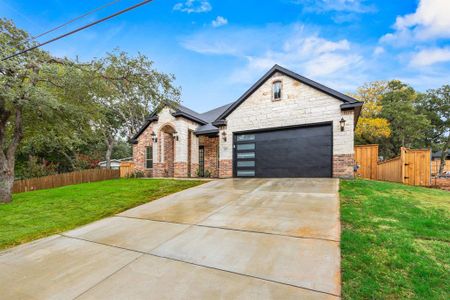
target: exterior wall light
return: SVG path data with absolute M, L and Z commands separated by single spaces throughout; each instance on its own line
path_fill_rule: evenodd
M 157 137 L 155 133 L 156 132 L 152 132 L 151 137 L 154 143 L 157 143 Z
M 223 132 L 221 133 L 223 141 L 226 142 L 227 140 L 227 135 L 225 131 L 221 131 Z
M 339 120 L 340 126 L 340 130 L 343 131 L 344 131 L 345 127 L 345 123 L 346 123 L 345 119 L 342 117 L 340 121 Z
M 178 133 L 175 131 L 174 133 L 173 131 L 173 136 L 174 140 L 178 141 L 179 139 Z

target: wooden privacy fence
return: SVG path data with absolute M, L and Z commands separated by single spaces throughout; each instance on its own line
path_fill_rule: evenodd
M 99 181 L 117 178 L 121 177 L 120 176 L 120 170 L 102 169 L 92 169 L 90 170 L 86 170 L 60 174 L 52 175 L 43 177 L 20 180 L 14 182 L 13 193 L 18 193 L 37 190 L 46 189 L 64 186 L 69 185 L 76 184 Z
M 135 169 L 135 164 L 132 162 L 121 162 L 120 167 L 120 176 L 121 178 L 125 178 L 130 176 L 134 173 Z
M 431 163 L 431 171 L 432 175 L 436 175 L 439 171 L 441 160 L 439 159 L 435 160 L 434 159 Z M 446 160 L 445 166 L 444 168 L 444 172 L 446 171 L 450 171 L 450 160 Z
M 402 147 L 401 150 L 400 156 L 383 162 L 378 162 L 378 180 L 391 181 L 403 183 L 408 185 L 425 186 L 431 186 L 431 150 L 415 150 Z
M 361 145 L 355 146 L 355 162 L 359 167 L 356 172 L 356 176 L 363 178 L 377 180 L 377 172 L 378 166 L 377 168 L 378 154 L 378 145 L 373 144 L 371 145 Z
M 377 179 L 380 180 L 384 181 L 399 182 L 403 183 L 402 174 L 402 167 L 403 163 L 401 157 L 398 157 L 378 163 L 377 167 L 378 169 L 378 175 Z

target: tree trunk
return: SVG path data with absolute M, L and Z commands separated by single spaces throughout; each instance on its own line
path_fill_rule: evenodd
M 61 151 L 61 154 L 66 158 L 69 163 L 72 170 L 73 171 L 77 170 L 76 169 L 75 165 L 74 164 L 72 157 L 64 151 Z
M 2 168 L 0 171 L 0 203 L 8 203 L 12 201 L 12 189 L 14 182 L 14 170 L 12 170 L 8 167 L 6 163 L 2 163 Z
M 441 156 L 440 166 L 439 168 L 438 177 L 442 176 L 442 174 L 444 171 L 446 164 L 446 160 L 448 153 L 448 149 L 450 142 L 450 134 L 449 136 L 447 139 L 447 140 L 442 149 Z
M 109 169 L 111 168 L 111 157 L 115 142 L 114 138 L 110 136 L 108 136 L 105 140 L 105 141 L 107 148 L 105 156 L 106 164 L 106 168 Z

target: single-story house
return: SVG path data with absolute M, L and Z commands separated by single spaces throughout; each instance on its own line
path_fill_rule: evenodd
M 111 159 L 110 162 L 110 168 L 116 170 L 120 169 L 120 166 L 121 162 L 132 161 L 133 158 L 131 157 L 126 157 L 128 158 L 116 159 Z M 105 161 L 100 161 L 98 164 L 99 167 L 103 169 L 104 168 L 106 168 L 107 162 Z
M 198 113 L 181 105 L 174 108 L 166 106 L 152 113 L 137 134 L 132 138 L 133 148 L 133 161 L 138 169 L 153 177 L 188 177 L 207 176 L 223 178 L 236 177 L 353 177 L 354 169 L 354 129 L 362 107 L 362 103 L 348 96 L 279 66 L 275 65 L 236 101 L 204 113 Z

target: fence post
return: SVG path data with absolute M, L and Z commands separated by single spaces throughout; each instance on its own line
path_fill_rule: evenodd
M 406 166 L 405 159 L 405 148 L 403 147 L 400 148 L 400 152 L 401 170 L 401 181 L 404 185 L 405 183 L 405 170 Z

